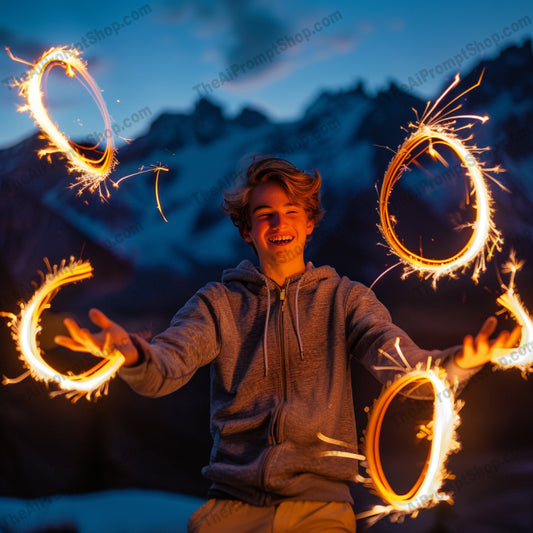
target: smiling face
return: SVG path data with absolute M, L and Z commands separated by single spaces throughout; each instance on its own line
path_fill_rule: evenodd
M 314 228 L 314 222 L 308 220 L 307 214 L 302 206 L 290 199 L 282 186 L 276 182 L 270 181 L 257 186 L 251 193 L 249 204 L 251 229 L 243 232 L 245 241 L 254 245 L 260 261 L 262 271 L 274 279 L 293 275 L 305 270 L 303 255 L 304 246 L 307 236 L 311 234 Z

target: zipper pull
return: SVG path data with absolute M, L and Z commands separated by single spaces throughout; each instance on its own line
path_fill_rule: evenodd
M 284 288 L 282 288 L 280 292 L 280 300 L 282 303 L 282 308 L 285 302 L 286 289 Z
M 289 283 L 288 279 L 286 285 L 286 286 L 280 290 L 280 301 L 282 302 L 281 307 L 282 312 L 284 309 L 286 298 L 286 292 L 288 288 Z

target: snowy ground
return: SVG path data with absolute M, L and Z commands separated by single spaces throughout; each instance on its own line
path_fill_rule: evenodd
M 186 532 L 189 517 L 205 501 L 198 498 L 156 491 L 128 490 L 118 490 L 90 494 L 65 496 L 59 495 L 31 500 L 4 498 L 0 500 L 0 533 L 23 533 L 53 531 L 67 533 L 177 533 Z
M 445 488 L 453 494 L 455 502 L 452 506 L 445 503 L 431 509 L 422 510 L 416 518 L 406 517 L 402 523 L 392 522 L 386 516 L 372 526 L 364 520 L 358 521 L 357 530 L 374 533 L 530 533 L 533 529 L 533 463 L 531 449 L 515 449 L 504 453 L 478 454 L 466 453 L 457 455 L 452 466 L 458 477 Z M 186 532 L 189 516 L 206 501 L 199 498 L 164 492 L 128 489 L 78 495 L 60 495 L 32 500 L 6 498 L 0 499 L 0 533 L 173 533 Z M 357 513 L 368 510 L 375 504 L 383 503 L 360 485 L 355 495 Z

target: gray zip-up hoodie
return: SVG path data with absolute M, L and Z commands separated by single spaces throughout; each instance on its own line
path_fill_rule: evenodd
M 199 367 L 211 363 L 211 430 L 213 441 L 210 464 L 201 471 L 213 482 L 208 496 L 240 499 L 254 505 L 273 505 L 285 499 L 352 502 L 348 481 L 354 481 L 357 465 L 353 459 L 340 457 L 321 457 L 320 452 L 333 449 L 356 451 L 357 441 L 351 382 L 350 361 L 352 357 L 360 361 L 384 384 L 398 374 L 380 349 L 402 363 L 394 345 L 398 336 L 404 357 L 413 365 L 431 355 L 442 360 L 451 381 L 465 382 L 473 373 L 457 367 L 453 357 L 461 348 L 429 352 L 418 348 L 406 334 L 391 322 L 389 313 L 366 286 L 339 275 L 329 266 L 315 267 L 309 262 L 304 273 L 287 280 L 283 287 L 266 277 L 249 261 L 243 261 L 236 268 L 223 271 L 222 283 L 212 282 L 200 289 L 174 316 L 170 327 L 149 343 L 138 336 L 131 335 L 141 354 L 141 361 L 137 366 L 120 369 L 119 375 L 141 394 L 155 397 L 171 393 L 185 384 Z M 319 432 L 328 437 L 349 443 L 353 448 L 348 449 L 327 443 L 317 437 Z M 389 367 L 378 371 L 376 366 Z

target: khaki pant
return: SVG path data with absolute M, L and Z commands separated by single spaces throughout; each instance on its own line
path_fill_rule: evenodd
M 355 533 L 357 523 L 350 503 L 336 502 L 289 501 L 270 507 L 259 507 L 235 500 L 215 499 L 210 499 L 191 516 L 188 526 L 188 533 L 347 533 Z

